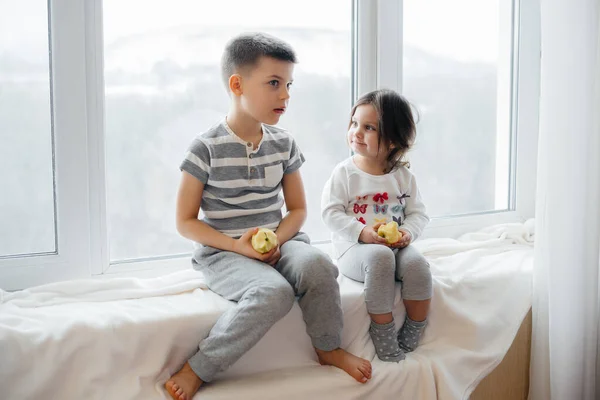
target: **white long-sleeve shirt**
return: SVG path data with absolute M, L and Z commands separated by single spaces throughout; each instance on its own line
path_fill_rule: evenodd
M 331 229 L 334 253 L 334 257 L 338 258 L 346 252 L 349 248 L 358 243 L 359 236 L 365 225 L 372 226 L 380 222 L 385 223 L 397 220 L 399 226 L 411 233 L 412 241 L 418 238 L 429 221 L 414 175 L 405 167 L 401 167 L 390 173 L 382 175 L 372 175 L 359 169 L 351 157 L 336 166 L 333 171 L 323 190 L 321 206 L 323 222 Z

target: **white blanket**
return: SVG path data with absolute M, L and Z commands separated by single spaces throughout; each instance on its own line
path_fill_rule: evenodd
M 430 239 L 415 243 L 429 259 L 434 277 L 434 296 L 428 325 L 420 347 L 400 363 L 383 363 L 376 358 L 368 333 L 368 320 L 361 284 L 342 277 L 340 283 L 344 316 L 343 347 L 373 362 L 373 379 L 365 385 L 359 384 L 340 370 L 318 365 L 297 303 L 288 315 L 276 324 L 259 343 L 213 383 L 203 388 L 197 397 L 203 399 L 381 399 L 466 399 L 478 383 L 502 360 L 531 304 L 532 222 L 496 226 L 458 239 Z M 82 280 L 46 285 L 15 293 L 0 292 L 0 397 L 10 399 L 165 399 L 161 384 L 189 357 L 223 311 L 234 305 L 205 288 L 201 273 L 186 271 L 155 279 L 136 279 Z M 400 299 L 397 295 L 396 320 L 401 322 L 405 313 Z

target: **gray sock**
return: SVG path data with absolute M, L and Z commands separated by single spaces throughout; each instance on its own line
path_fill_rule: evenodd
M 427 324 L 427 320 L 422 321 L 418 322 L 411 320 L 407 315 L 405 321 L 399 332 L 397 337 L 399 348 L 406 352 L 411 352 L 417 348 L 418 344 L 421 336 Z
M 405 354 L 399 347 L 398 343 L 395 337 L 396 335 L 394 322 L 392 321 L 386 324 L 378 324 L 372 321 L 370 326 L 369 333 L 372 339 L 378 358 L 387 362 L 397 362 L 405 359 Z

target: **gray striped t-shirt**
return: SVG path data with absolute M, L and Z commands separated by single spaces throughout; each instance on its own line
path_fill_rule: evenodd
M 253 227 L 264 227 L 276 230 L 281 220 L 284 200 L 281 194 L 283 174 L 291 173 L 297 170 L 305 160 L 293 138 L 286 130 L 273 126 L 263 124 L 263 138 L 255 151 L 251 143 L 246 143 L 231 130 L 224 120 L 194 139 L 179 169 L 191 174 L 204 184 L 201 208 L 203 215 L 202 221 L 217 230 L 229 236 L 236 238 Z

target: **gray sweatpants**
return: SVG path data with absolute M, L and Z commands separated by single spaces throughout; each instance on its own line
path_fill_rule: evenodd
M 226 311 L 217 321 L 206 338 L 200 342 L 198 352 L 188 360 L 193 371 L 205 382 L 211 381 L 218 372 L 226 369 L 257 343 L 270 328 L 276 322 L 289 312 L 297 295 L 313 346 L 326 352 L 340 347 L 343 320 L 337 278 L 338 270 L 326 254 L 312 246 L 306 234 L 300 233 L 280 247 L 281 257 L 275 267 L 241 255 L 206 246 L 196 251 L 193 257 L 193 267 L 204 274 L 208 287 L 225 298 L 238 302 L 236 306 Z
M 402 298 L 406 300 L 425 300 L 432 297 L 432 278 L 429 264 L 423 255 L 411 245 L 401 249 L 392 249 L 386 246 L 378 244 L 365 244 L 359 243 L 347 250 L 338 260 L 338 267 L 343 274 L 351 279 L 365 283 L 365 298 L 367 311 L 372 314 L 383 314 L 392 312 L 394 303 L 395 291 L 395 282 L 400 281 L 402 285 Z

